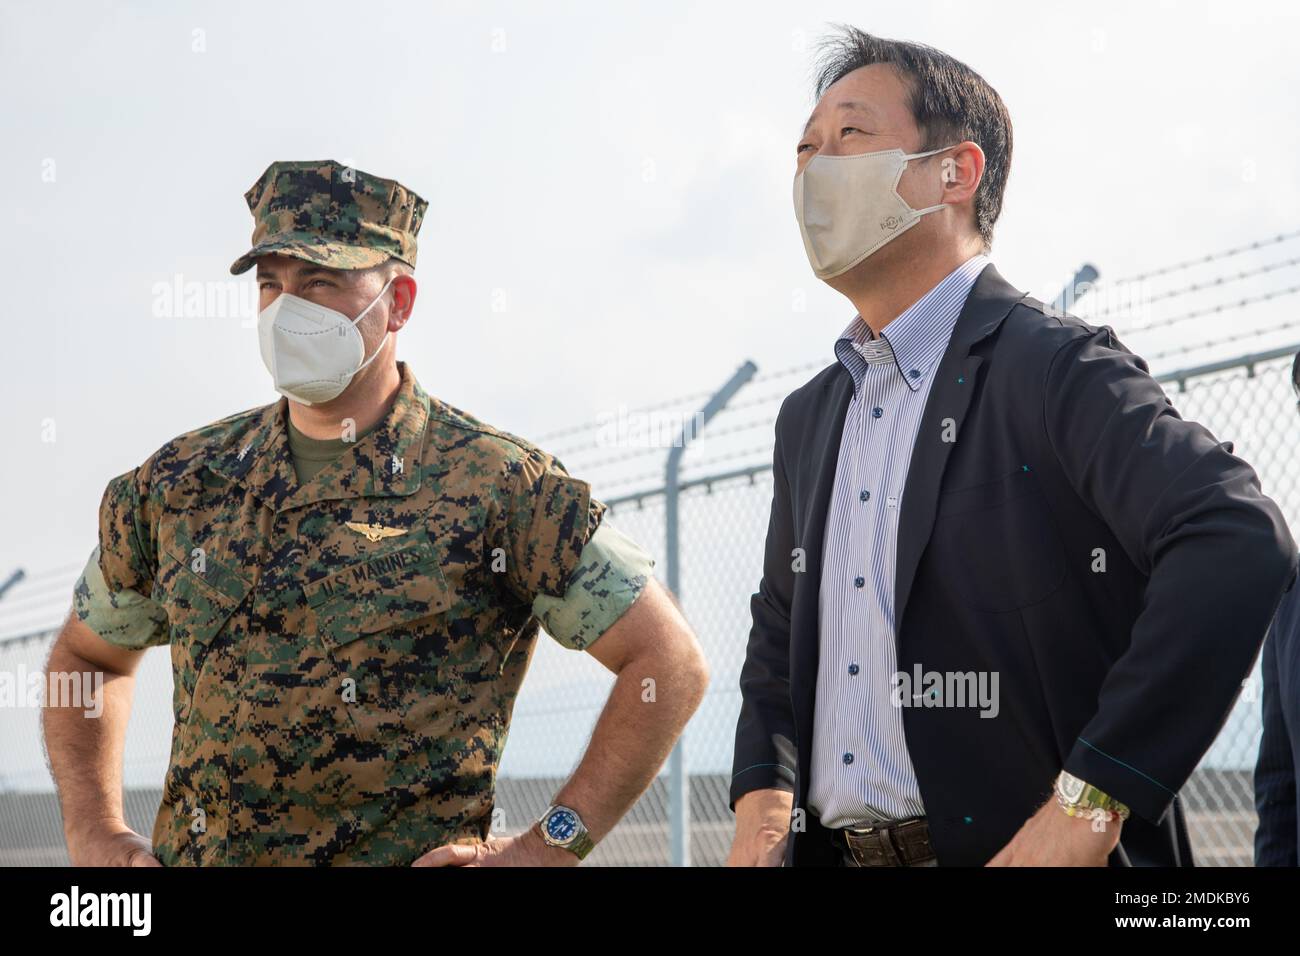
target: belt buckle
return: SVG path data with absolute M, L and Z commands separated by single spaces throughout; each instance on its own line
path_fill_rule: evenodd
M 860 826 L 843 828 L 845 843 L 850 853 L 859 866 L 908 866 L 911 849 L 905 851 L 901 835 L 926 825 L 924 817 L 913 817 L 903 820 Z M 865 838 L 861 845 L 855 845 L 855 838 Z

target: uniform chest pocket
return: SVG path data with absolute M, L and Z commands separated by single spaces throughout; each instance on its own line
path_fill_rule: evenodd
M 209 660 L 211 645 L 251 590 L 253 584 L 225 564 L 202 553 L 196 554 L 184 533 L 177 533 L 177 547 L 168 548 L 154 583 L 153 599 L 165 607 L 169 621 L 174 687 L 174 711 L 177 722 L 182 725 L 187 721 L 198 681 Z
M 446 615 L 454 598 L 441 566 L 441 554 L 423 533 L 416 540 L 364 556 L 303 587 L 305 598 L 314 615 L 317 634 L 340 674 L 340 699 L 363 736 L 391 737 L 417 729 L 419 709 L 432 707 L 438 695 L 441 669 L 450 648 Z
M 364 556 L 305 586 L 304 595 L 316 618 L 318 631 L 325 642 L 333 646 L 344 646 L 362 638 L 414 620 L 444 613 L 450 607 L 450 594 L 440 564 L 438 552 L 425 534 L 414 541 Z
M 1021 469 L 1000 478 L 940 495 L 932 544 L 940 573 L 963 603 L 975 610 L 996 613 L 1012 611 L 1044 600 L 1060 587 L 1066 576 L 1065 552 L 1052 515 L 1033 471 Z

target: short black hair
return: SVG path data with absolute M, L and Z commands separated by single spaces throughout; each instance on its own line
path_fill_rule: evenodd
M 971 140 L 980 146 L 986 157 L 985 170 L 974 199 L 976 225 L 987 251 L 991 246 L 993 227 L 1000 214 L 1012 155 L 1012 127 L 1009 114 L 999 94 L 974 70 L 947 54 L 923 44 L 879 38 L 851 26 L 836 25 L 837 33 L 827 37 L 820 44 L 816 72 L 815 92 L 818 100 L 830 86 L 855 69 L 880 63 L 892 65 L 911 88 L 911 110 L 924 139 L 919 151 L 941 148 L 963 140 Z

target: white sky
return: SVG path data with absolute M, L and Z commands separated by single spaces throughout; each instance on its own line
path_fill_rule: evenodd
M 1279 3 L 664 3 L 359 3 L 81 4 L 8 3 L 0 11 L 0 203 L 9 215 L 0 238 L 9 319 L 4 321 L 0 581 L 19 564 L 33 575 L 81 565 L 93 544 L 103 485 L 177 434 L 276 397 L 259 359 L 253 323 L 236 317 L 154 318 L 155 283 L 229 281 L 228 264 L 247 248 L 252 223 L 241 196 L 272 160 L 334 158 L 407 184 L 431 202 L 421 239 L 418 309 L 398 348 L 430 392 L 522 435 L 541 435 L 608 412 L 716 387 L 747 357 L 768 371 L 825 358 L 852 308 L 811 276 L 790 209 L 795 139 L 810 108 L 811 46 L 829 22 L 846 21 L 882 35 L 930 42 L 971 64 L 1002 93 L 1015 123 L 1016 153 L 993 259 L 1011 282 L 1048 299 L 1084 260 L 1115 277 L 1297 228 L 1296 7 Z M 1287 317 L 1294 298 L 1251 316 L 1262 328 Z M 1186 340 L 1186 332 L 1150 338 L 1160 348 Z M 1221 319 L 1191 335 L 1214 336 Z

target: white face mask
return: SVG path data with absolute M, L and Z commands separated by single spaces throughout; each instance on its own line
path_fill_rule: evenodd
M 899 148 L 847 156 L 815 155 L 794 180 L 794 208 L 811 266 L 819 279 L 831 279 L 845 272 L 918 222 L 922 216 L 945 208 L 945 203 L 915 210 L 897 193 L 897 185 L 909 160 L 922 158 L 954 148 L 954 146 L 908 155 Z
M 327 402 L 342 393 L 355 375 L 363 369 L 377 356 L 388 336 L 388 332 L 369 359 L 365 358 L 365 343 L 356 325 L 385 294 L 395 275 L 375 299 L 353 320 L 342 313 L 291 294 L 283 293 L 259 313 L 258 326 L 261 356 L 278 392 L 305 405 Z

